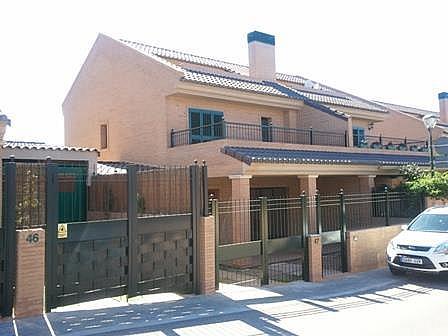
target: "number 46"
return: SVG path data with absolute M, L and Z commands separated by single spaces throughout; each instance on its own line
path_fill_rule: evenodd
M 30 244 L 39 242 L 39 234 L 37 233 L 33 233 L 35 234 L 29 234 L 26 239 L 26 241 Z

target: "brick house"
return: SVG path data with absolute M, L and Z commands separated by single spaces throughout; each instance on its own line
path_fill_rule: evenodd
M 418 118 L 388 105 L 367 100 L 299 76 L 275 72 L 275 36 L 254 31 L 248 34 L 249 65 L 241 65 L 124 40 L 119 40 L 100 34 L 97 39 L 63 103 L 66 145 L 100 148 L 100 160 L 134 162 L 166 165 L 179 164 L 190 164 L 194 159 L 207 161 L 209 168 L 209 190 L 220 199 L 245 199 L 264 195 L 274 197 L 295 196 L 302 191 L 312 194 L 318 189 L 323 193 L 336 193 L 342 187 L 348 192 L 367 192 L 378 186 L 392 183 L 399 174 L 399 166 L 409 163 L 428 165 L 426 131 Z M 406 127 L 396 128 L 396 120 L 406 120 Z M 436 130 L 436 137 L 445 132 L 442 126 Z

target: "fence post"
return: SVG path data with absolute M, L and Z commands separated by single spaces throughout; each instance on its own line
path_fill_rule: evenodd
M 215 228 L 215 289 L 219 289 L 219 207 L 218 200 L 213 198 L 212 203 L 212 214 L 214 218 Z
M 262 274 L 261 285 L 269 285 L 269 265 L 268 256 L 269 258 L 267 246 L 268 242 L 268 218 L 267 197 L 260 197 L 260 201 L 261 205 L 260 209 L 261 239 L 261 246 L 262 268 Z
M 201 200 L 202 208 L 201 215 L 204 216 L 208 216 L 209 214 L 209 208 L 208 187 L 208 168 L 205 160 L 202 161 L 203 165 L 201 167 Z
M 46 230 L 45 265 L 45 276 L 46 282 L 45 295 L 46 299 L 45 308 L 47 312 L 56 307 L 55 294 L 57 285 L 56 282 L 56 269 L 57 265 L 56 261 L 57 249 L 57 236 L 59 216 L 58 173 L 58 165 L 47 158 L 46 169 Z
M 320 198 L 320 194 L 318 190 L 316 190 L 315 198 L 316 214 L 317 233 L 318 234 L 320 235 L 322 232 L 322 212 Z
M 16 243 L 17 245 L 16 231 L 16 163 L 11 160 L 11 162 L 6 162 L 5 165 L 5 203 L 4 216 L 5 222 L 3 227 L 4 231 L 5 252 L 4 257 L 4 270 L 6 273 L 4 277 L 4 287 L 1 299 L 2 299 L 1 316 L 12 316 L 16 277 Z
M 223 118 L 222 122 L 223 128 L 222 133 L 223 131 L 223 138 L 227 138 L 227 123 Z
M 310 145 L 313 145 L 313 129 L 311 126 L 309 131 L 310 139 Z
M 341 254 L 341 258 L 342 272 L 348 272 L 347 257 L 346 236 L 347 227 L 346 218 L 346 214 L 345 199 L 343 189 L 341 189 L 339 194 L 340 212 L 340 226 Z
M 172 128 L 170 132 L 170 146 L 171 148 L 174 147 L 174 129 Z
M 390 225 L 389 211 L 389 207 L 390 207 L 388 187 L 386 186 L 384 190 L 385 194 L 385 225 L 388 226 Z
M 137 241 L 138 235 L 136 230 L 137 228 L 137 171 L 136 166 L 131 164 L 127 168 L 127 224 L 128 246 L 128 286 L 127 297 L 131 297 L 137 295 L 137 284 L 138 280 L 137 273 L 137 254 L 138 246 Z
M 309 275 L 309 262 L 308 239 L 308 216 L 307 197 L 304 190 L 300 196 L 300 205 L 302 212 L 301 216 L 302 232 L 302 245 L 303 251 L 304 257 L 303 255 L 302 267 L 303 279 L 308 282 L 310 278 Z
M 201 206 L 201 186 L 199 165 L 195 159 L 194 164 L 189 167 L 190 171 L 190 187 L 192 222 L 192 242 L 193 264 L 193 279 L 192 281 L 193 293 L 197 294 L 200 292 L 199 285 L 199 265 L 198 242 L 198 224 L 200 220 L 202 204 Z

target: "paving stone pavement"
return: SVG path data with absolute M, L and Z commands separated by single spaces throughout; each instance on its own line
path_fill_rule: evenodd
M 93 335 L 149 335 L 153 336 L 216 335 L 297 335 L 278 326 L 280 322 L 322 314 L 357 309 L 368 306 L 400 302 L 438 290 L 448 290 L 448 282 L 425 277 L 392 277 L 385 269 L 357 274 L 352 274 L 318 283 L 295 282 L 280 286 L 268 286 L 261 288 L 242 287 L 233 285 L 223 285 L 217 294 L 205 296 L 190 296 L 182 297 L 172 294 L 132 299 L 129 303 L 111 299 L 101 300 L 69 307 L 59 308 L 47 314 L 48 324 L 43 317 L 24 319 L 16 321 L 18 336 L 38 335 L 76 336 Z M 0 336 L 14 335 L 11 321 L 0 322 Z

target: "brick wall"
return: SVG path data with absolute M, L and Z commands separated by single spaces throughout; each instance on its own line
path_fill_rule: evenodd
M 309 281 L 313 282 L 322 281 L 322 243 L 320 235 L 309 235 L 307 238 L 307 242 L 309 249 L 308 259 L 309 261 Z
M 14 310 L 14 316 L 17 318 L 23 318 L 42 314 L 44 309 L 44 295 L 45 273 L 45 231 L 42 229 L 17 230 L 17 269 L 16 286 Z
M 199 244 L 199 286 L 201 294 L 210 294 L 215 292 L 215 236 L 214 217 L 212 216 L 201 218 L 198 230 Z
M 347 244 L 348 266 L 348 272 L 360 272 L 380 268 L 386 266 L 386 249 L 389 241 L 401 231 L 401 225 L 397 225 L 393 226 L 354 231 L 347 232 Z

